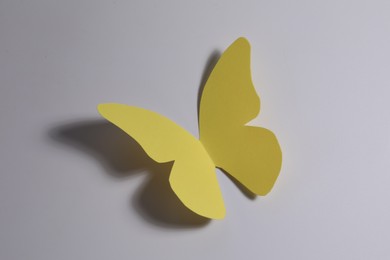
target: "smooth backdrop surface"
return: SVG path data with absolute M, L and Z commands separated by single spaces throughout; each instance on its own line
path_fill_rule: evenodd
M 389 259 L 390 220 L 390 114 L 390 2 L 377 0 L 369 1 L 336 0 L 324 1 L 96 1 L 89 0 L 65 1 L 28 1 L 0 0 L 0 259 L 95 259 L 273 259 Z M 148 159 L 137 144 L 97 115 L 96 105 L 103 102 L 115 102 L 136 105 L 162 113 L 197 135 L 197 107 L 198 91 L 219 53 L 239 36 L 246 36 L 252 45 L 252 68 L 253 80 L 262 100 L 262 111 L 255 123 L 273 130 L 279 139 L 284 157 L 281 175 L 269 196 L 250 199 L 223 173 L 217 172 L 227 207 L 226 220 L 209 222 L 193 215 L 180 205 L 167 186 L 166 178 L 169 165 L 158 165 Z

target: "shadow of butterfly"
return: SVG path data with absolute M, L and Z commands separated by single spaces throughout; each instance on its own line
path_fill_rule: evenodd
M 196 138 L 176 123 L 161 115 L 152 111 L 137 107 L 112 103 L 99 105 L 98 110 L 101 115 L 135 139 L 152 159 L 159 163 L 174 162 L 169 177 L 170 186 L 184 205 L 194 212 L 207 218 L 218 219 L 225 218 L 225 208 L 215 171 L 216 167 L 221 168 L 253 193 L 259 195 L 266 195 L 272 188 L 280 172 L 282 160 L 282 153 L 278 142 L 275 136 L 271 131 L 264 128 L 245 125 L 257 116 L 260 110 L 260 100 L 252 83 L 250 68 L 250 44 L 245 38 L 238 38 L 223 53 L 208 78 L 201 97 L 199 112 L 199 123 L 200 139 Z

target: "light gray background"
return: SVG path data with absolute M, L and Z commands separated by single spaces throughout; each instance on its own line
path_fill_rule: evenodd
M 0 259 L 215 259 L 220 256 L 226 259 L 389 259 L 390 135 L 390 87 L 390 5 L 388 1 L 364 1 L 342 0 L 320 1 L 142 1 L 30 1 L 0 0 Z M 208 222 L 193 215 L 179 204 L 166 185 L 167 166 L 159 166 L 147 159 L 135 142 L 99 118 L 95 105 L 104 102 L 115 102 L 136 105 L 162 113 L 197 135 L 197 96 L 202 79 L 215 61 L 216 54 L 222 51 L 239 36 L 246 36 L 252 44 L 252 68 L 253 80 L 262 100 L 261 116 L 254 122 L 273 130 L 278 137 L 284 153 L 281 175 L 269 196 L 249 199 L 222 172 L 217 172 L 227 207 L 225 220 Z

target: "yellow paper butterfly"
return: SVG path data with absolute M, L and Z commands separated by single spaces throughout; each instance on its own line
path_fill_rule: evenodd
M 259 114 L 260 106 L 260 100 L 252 83 L 250 71 L 250 44 L 245 38 L 239 38 L 223 53 L 208 79 L 203 91 L 200 104 L 199 119 L 200 141 L 184 129 L 169 119 L 157 113 L 141 108 L 119 104 L 100 104 L 97 109 L 102 116 L 123 130 L 140 144 L 148 155 L 158 163 L 170 162 L 174 161 L 169 178 L 170 186 L 183 204 L 194 212 L 207 218 L 220 219 L 225 216 L 225 209 L 215 170 L 216 166 L 224 170 L 255 194 L 260 195 L 266 195 L 272 188 L 280 172 L 282 159 L 281 149 L 275 136 L 272 132 L 264 128 L 249 126 L 245 125 Z

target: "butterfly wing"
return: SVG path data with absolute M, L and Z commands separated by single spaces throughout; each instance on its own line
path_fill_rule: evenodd
M 222 168 L 255 194 L 264 195 L 271 190 L 279 174 L 281 168 L 282 154 L 277 140 L 274 134 L 265 128 L 244 126 L 256 117 L 260 110 L 260 100 L 252 83 L 250 71 L 250 44 L 245 38 L 239 38 L 223 53 L 215 67 L 211 73 L 203 91 L 200 106 L 199 122 L 200 134 L 200 139 L 217 167 Z
M 161 115 L 151 111 L 136 107 L 118 104 L 100 104 L 98 108 L 99 113 L 105 118 L 120 128 L 137 141 L 151 158 L 160 163 L 174 161 L 169 180 L 172 189 L 182 202 L 190 209 L 200 215 L 210 218 L 219 219 L 224 217 L 225 213 L 225 209 L 222 197 L 215 173 L 215 166 L 199 140 L 194 137 L 188 132 L 172 121 Z

